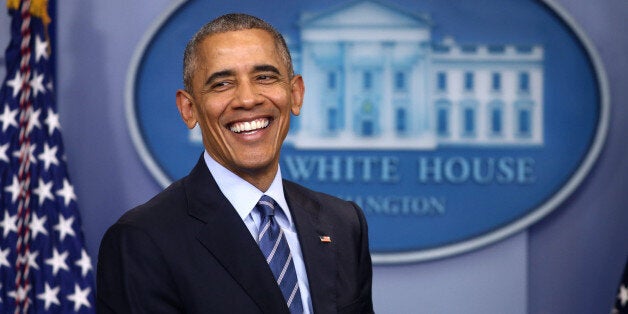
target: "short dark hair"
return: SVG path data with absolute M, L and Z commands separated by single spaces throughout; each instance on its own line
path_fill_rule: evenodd
M 273 26 L 261 19 L 251 15 L 239 13 L 231 13 L 219 17 L 211 21 L 200 28 L 187 44 L 184 52 L 183 63 L 183 81 L 185 90 L 192 93 L 192 77 L 196 66 L 197 56 L 197 47 L 202 40 L 211 35 L 233 31 L 252 29 L 258 29 L 266 31 L 274 38 L 276 48 L 287 67 L 289 76 L 292 77 L 294 74 L 290 53 L 286 43 L 283 37 Z

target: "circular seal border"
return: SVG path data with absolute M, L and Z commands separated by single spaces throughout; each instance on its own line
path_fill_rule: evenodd
M 547 201 L 521 218 L 507 225 L 496 230 L 468 240 L 436 248 L 410 252 L 371 253 L 373 263 L 382 265 L 387 264 L 400 264 L 438 259 L 459 254 L 483 247 L 511 236 L 521 231 L 535 223 L 550 213 L 571 195 L 589 173 L 602 150 L 608 131 L 610 108 L 610 95 L 606 73 L 603 64 L 595 47 L 580 27 L 564 8 L 552 0 L 538 0 L 556 14 L 575 35 L 584 48 L 596 74 L 597 85 L 600 93 L 600 113 L 595 137 L 584 160 L 562 188 Z M 188 1 L 180 0 L 172 4 L 150 27 L 145 33 L 134 52 L 126 78 L 125 109 L 127 124 L 132 141 L 140 158 L 161 187 L 165 188 L 172 182 L 158 164 L 149 151 L 142 137 L 135 109 L 135 98 L 136 76 L 145 51 L 158 31 L 177 10 Z

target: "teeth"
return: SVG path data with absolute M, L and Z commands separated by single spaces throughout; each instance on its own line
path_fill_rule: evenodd
M 234 123 L 230 128 L 231 131 L 237 133 L 245 132 L 249 132 L 264 128 L 268 126 L 269 122 L 267 119 L 259 119 L 257 120 L 244 122 Z

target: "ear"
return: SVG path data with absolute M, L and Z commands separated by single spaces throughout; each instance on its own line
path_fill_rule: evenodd
M 184 122 L 189 129 L 193 129 L 196 125 L 198 121 L 197 122 L 196 115 L 194 109 L 194 105 L 192 96 L 184 90 L 178 89 L 176 95 L 176 104 L 179 112 Z
M 300 111 L 303 104 L 304 94 L 305 89 L 303 80 L 302 76 L 297 74 L 292 78 L 291 83 L 291 93 L 292 101 L 291 112 L 296 116 L 300 114 Z

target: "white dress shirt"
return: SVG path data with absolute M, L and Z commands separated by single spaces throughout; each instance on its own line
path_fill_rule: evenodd
M 218 163 L 205 151 L 204 156 L 205 163 L 216 181 L 220 190 L 233 206 L 249 230 L 254 239 L 258 239 L 259 227 L 261 220 L 260 213 L 253 210 L 257 204 L 262 195 L 267 195 L 273 198 L 278 205 L 280 206 L 281 210 L 275 212 L 275 217 L 276 221 L 285 234 L 290 250 L 294 264 L 299 286 L 304 313 L 312 313 L 312 307 L 309 289 L 309 285 L 301 250 L 296 231 L 284 194 L 282 181 L 281 170 L 279 169 L 271 185 L 267 191 L 263 192 L 251 184 L 230 171 Z

